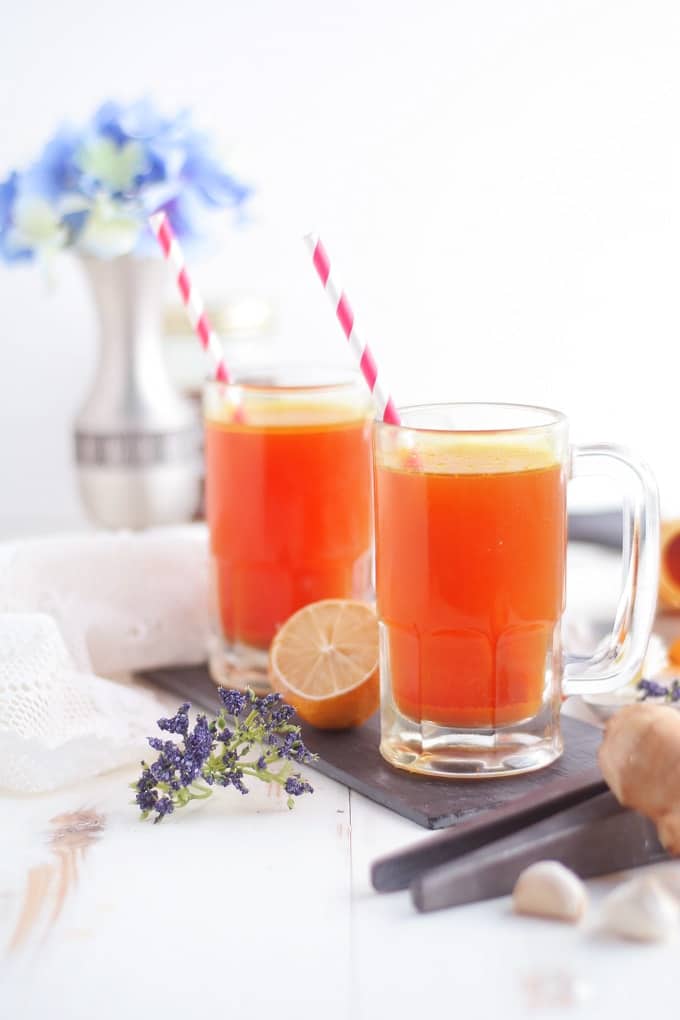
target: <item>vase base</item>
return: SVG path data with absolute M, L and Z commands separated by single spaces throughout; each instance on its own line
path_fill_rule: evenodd
M 143 529 L 148 527 L 189 522 L 195 515 L 200 505 L 201 487 L 197 464 L 159 465 L 140 468 L 78 467 L 78 476 L 82 501 L 89 516 L 94 523 L 107 528 Z

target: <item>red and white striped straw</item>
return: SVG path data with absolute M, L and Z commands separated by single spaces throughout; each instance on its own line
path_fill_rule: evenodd
M 344 333 L 377 405 L 377 418 L 391 424 L 400 425 L 400 419 L 392 399 L 380 379 L 376 363 L 369 347 L 359 336 L 354 323 L 354 314 L 347 297 L 331 270 L 330 259 L 318 235 L 310 233 L 304 237 L 312 257 L 314 266 L 324 288 L 335 310 L 336 316 Z
M 149 224 L 158 241 L 166 259 L 176 274 L 177 285 L 190 322 L 204 349 L 212 359 L 215 367 L 215 377 L 218 381 L 228 383 L 232 381 L 225 362 L 221 343 L 209 322 L 203 301 L 188 272 L 180 244 L 164 210 L 149 216 Z

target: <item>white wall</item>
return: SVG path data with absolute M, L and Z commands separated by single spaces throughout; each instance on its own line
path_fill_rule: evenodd
M 206 289 L 247 290 L 274 296 L 279 309 L 282 347 L 312 349 L 333 358 L 341 342 L 298 238 L 312 226 L 322 231 L 399 402 L 435 398 L 533 401 L 561 407 L 571 415 L 576 439 L 614 439 L 639 447 L 660 473 L 665 510 L 680 513 L 678 338 L 680 334 L 680 4 L 675 0 L 355 0 L 193 0 L 121 0 L 104 6 L 81 0 L 24 0 L 5 11 L 0 39 L 0 173 L 29 158 L 63 115 L 82 119 L 102 98 L 153 94 L 167 108 L 189 102 L 238 158 L 240 168 L 259 186 L 252 229 L 229 235 L 220 257 L 199 268 Z M 0 268 L 0 522 L 78 519 L 78 503 L 70 475 L 70 421 L 87 386 L 94 355 L 93 320 L 77 269 L 66 260 L 51 293 L 35 270 Z

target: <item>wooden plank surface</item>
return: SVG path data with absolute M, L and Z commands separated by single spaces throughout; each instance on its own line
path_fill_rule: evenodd
M 349 800 L 347 790 L 322 776 L 315 776 L 315 795 L 299 799 L 290 812 L 279 788 L 254 782 L 247 797 L 229 790 L 182 810 L 158 825 L 140 822 L 128 785 L 139 770 L 124 769 L 43 797 L 0 797 L 3 822 L 0 839 L 0 1017 L 4 1020 L 110 1020 L 192 1016 L 200 1003 L 217 1015 L 237 1011 L 244 1016 L 287 1016 L 285 1004 L 296 1002 L 303 1015 L 345 1020 L 350 1014 L 350 858 Z M 54 844 L 55 820 L 81 816 L 85 810 L 102 820 L 86 852 Z
M 180 1020 L 200 1009 L 290 1020 L 318 1016 L 328 1020 L 364 1020 L 429 1011 L 445 1017 L 459 1011 L 469 1020 L 486 1020 L 497 1013 L 508 1020 L 565 1015 L 576 1020 L 635 1020 L 658 1004 L 670 1016 L 680 1011 L 680 989 L 677 982 L 677 942 L 659 946 L 636 946 L 605 938 L 597 930 L 599 900 L 612 886 L 611 879 L 588 883 L 593 905 L 584 925 L 572 926 L 513 916 L 505 899 L 430 915 L 417 915 L 404 891 L 379 897 L 368 886 L 369 866 L 375 857 L 422 838 L 422 828 L 323 776 L 309 772 L 316 791 L 288 813 L 284 800 L 255 785 L 248 798 L 222 791 L 155 826 L 138 822 L 127 785 L 137 771 L 130 767 L 42 797 L 0 797 L 0 1017 L 9 1020 L 139 1020 L 154 1016 Z M 55 916 L 60 861 L 53 842 L 55 819 L 84 809 L 102 816 L 103 823 L 85 853 L 79 852 L 61 911 Z M 22 944 L 8 951 L 23 909 L 30 876 L 47 865 L 52 874 Z

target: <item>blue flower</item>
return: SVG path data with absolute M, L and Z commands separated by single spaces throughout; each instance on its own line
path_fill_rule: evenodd
M 640 700 L 646 700 L 649 698 L 663 699 L 668 702 L 674 703 L 680 701 L 680 680 L 677 678 L 672 679 L 669 687 L 657 681 L 643 678 L 637 683 L 637 688 L 641 693 Z
M 174 805 L 172 801 L 169 797 L 165 796 L 158 800 L 155 805 L 155 811 L 157 812 L 157 816 L 154 820 L 155 823 L 160 822 L 165 815 L 170 814 L 174 811 Z
M 14 205 L 17 199 L 19 184 L 19 176 L 18 172 L 12 172 L 5 181 L 0 182 L 0 255 L 9 262 L 30 260 L 34 257 L 30 246 L 18 247 L 9 239 L 13 228 L 13 219 Z
M 219 697 L 228 715 L 236 717 L 241 714 L 248 703 L 248 698 L 246 693 L 236 689 L 227 689 L 219 687 L 218 691 Z
M 308 782 L 303 780 L 299 775 L 292 775 L 286 780 L 284 788 L 286 793 L 292 796 L 299 796 L 307 792 L 313 792 L 313 788 Z
M 157 721 L 158 727 L 162 730 L 172 733 L 186 734 L 189 726 L 188 713 L 190 707 L 190 703 L 183 703 L 179 708 L 175 716 L 168 718 L 162 718 Z
M 188 191 L 159 201 L 158 196 L 160 188 L 147 191 L 144 196 L 144 205 L 148 214 L 163 208 L 176 235 L 182 240 L 183 244 L 199 248 L 207 235 L 209 219 L 206 208 L 193 193 Z M 138 241 L 137 250 L 144 255 L 156 254 L 158 250 L 158 242 L 144 221 L 144 229 Z
M 149 99 L 145 97 L 125 106 L 114 101 L 107 101 L 95 112 L 93 119 L 93 126 L 98 133 L 122 144 L 131 139 L 151 139 L 160 134 L 165 130 L 168 123 L 173 123 L 160 115 Z
M 213 742 L 213 736 L 208 725 L 207 718 L 203 715 L 199 715 L 192 733 L 185 737 L 185 746 L 187 753 L 200 762 L 201 766 L 210 754 Z
M 642 696 L 641 700 L 645 700 L 650 697 L 655 698 L 666 697 L 669 692 L 666 686 L 656 681 L 647 679 L 641 679 L 637 685 L 638 689 L 642 692 Z
M 207 215 L 217 207 L 240 211 L 252 191 L 218 160 L 207 137 L 195 129 L 190 112 L 185 109 L 172 118 L 162 115 L 147 98 L 125 105 L 110 101 L 103 104 L 81 131 L 63 125 L 45 147 L 37 161 L 22 174 L 13 173 L 0 186 L 0 256 L 10 262 L 53 252 L 63 247 L 74 247 L 100 257 L 113 257 L 130 251 L 139 254 L 157 253 L 157 245 L 146 224 L 148 214 L 164 208 L 180 240 L 195 244 L 208 234 Z
M 25 191 L 35 193 L 55 205 L 63 195 L 79 191 L 80 172 L 75 161 L 77 152 L 81 143 L 81 137 L 72 127 L 65 125 L 60 127 L 54 137 L 47 143 L 40 157 L 23 175 Z
M 136 785 L 137 792 L 135 800 L 142 812 L 148 812 L 154 809 L 159 796 L 155 786 L 156 782 L 152 775 L 150 770 L 144 769 L 141 776 Z
M 78 242 L 79 248 L 89 254 L 102 258 L 111 258 L 134 250 L 144 223 L 140 221 L 139 213 L 131 203 L 116 200 L 101 191 L 91 203 L 81 227 Z
M 243 795 L 246 795 L 250 792 L 243 782 L 243 773 L 239 770 L 234 770 L 229 774 L 230 784 Z
M 142 811 L 147 812 L 154 809 L 158 800 L 158 792 L 154 789 L 142 789 L 138 791 L 135 800 Z
M 182 180 L 194 188 L 197 193 L 207 204 L 217 207 L 235 208 L 243 204 L 252 193 L 250 188 L 222 169 L 207 143 L 199 144 L 196 137 L 195 144 L 187 146 L 187 154 L 182 173 Z
M 11 211 L 11 223 L 4 234 L 4 245 L 11 260 L 13 256 L 24 257 L 28 254 L 48 258 L 66 245 L 68 238 L 68 229 L 53 206 L 44 198 L 36 194 L 25 193 L 20 181 Z
M 93 136 L 83 142 L 75 156 L 77 166 L 82 176 L 80 184 L 85 193 L 96 195 L 103 193 L 108 196 L 121 199 L 133 195 L 136 187 L 149 167 L 145 151 L 140 142 L 132 140 L 119 144 L 107 137 Z

